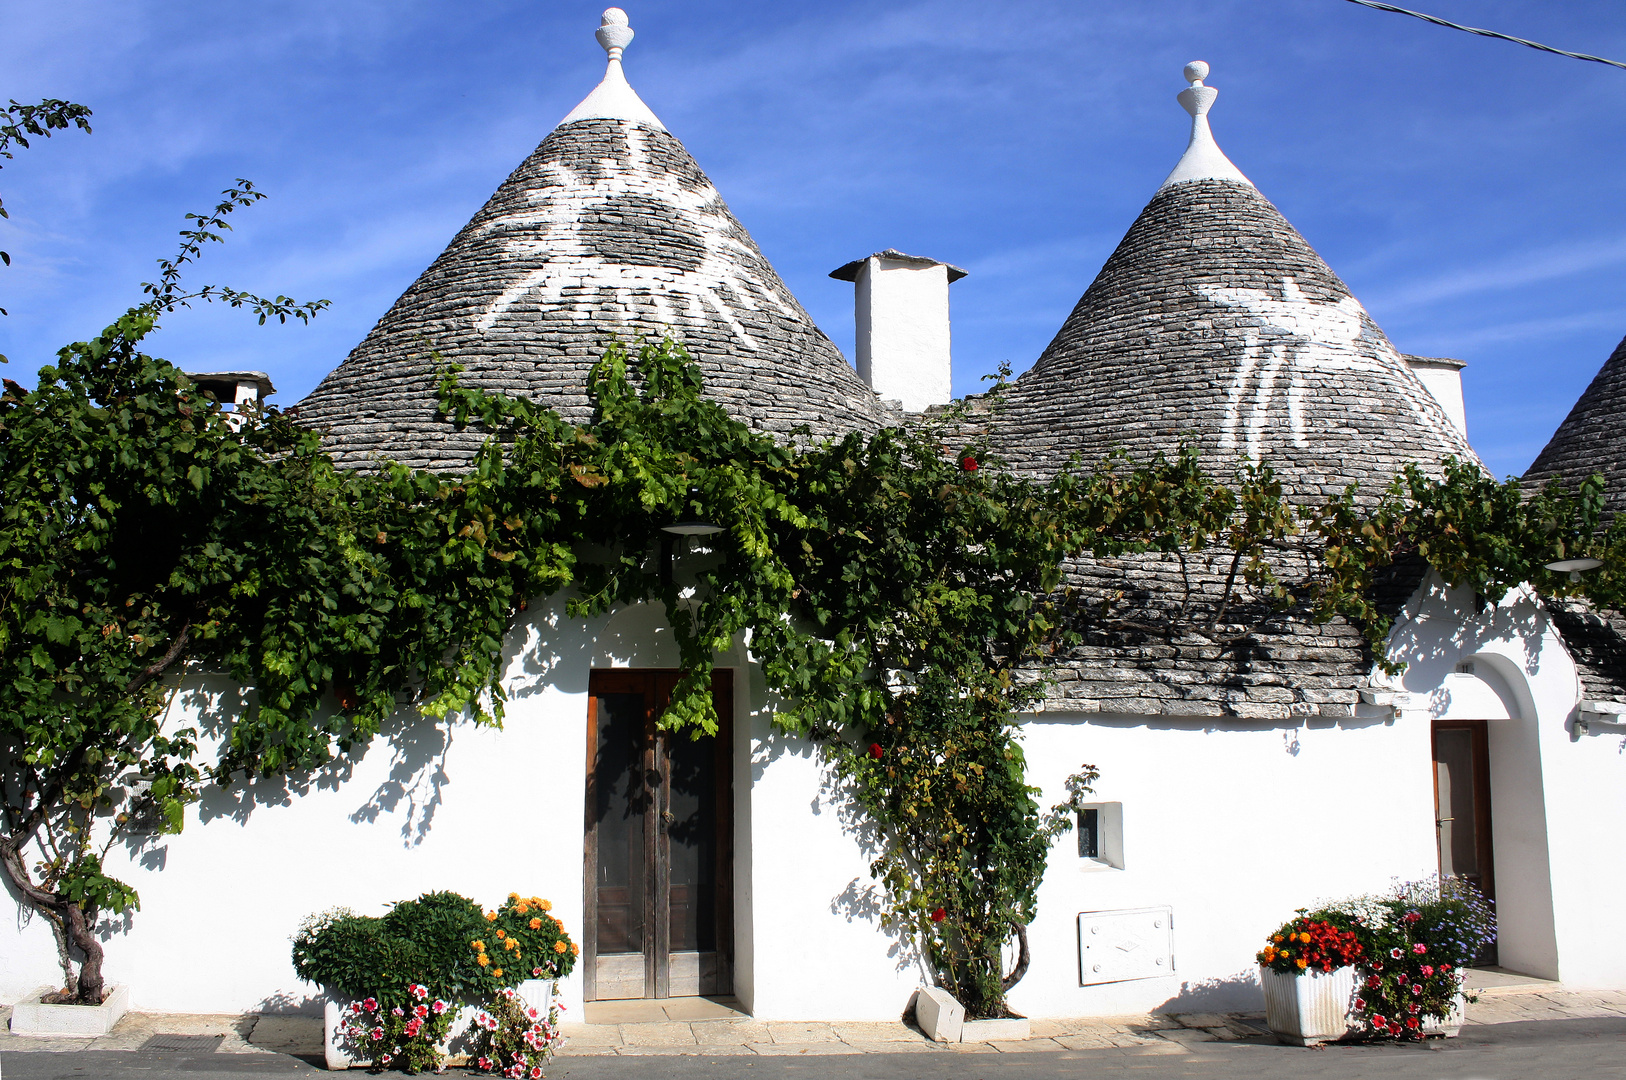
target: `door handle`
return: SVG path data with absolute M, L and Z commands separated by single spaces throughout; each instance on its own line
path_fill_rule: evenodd
M 677 821 L 674 813 L 668 809 L 662 811 L 660 816 L 664 828 L 668 828 Z

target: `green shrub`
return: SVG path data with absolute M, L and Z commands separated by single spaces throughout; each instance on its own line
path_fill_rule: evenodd
M 466 1004 L 490 1001 L 493 993 L 531 978 L 558 978 L 572 971 L 578 950 L 544 900 L 511 894 L 499 910 L 487 914 L 473 900 L 445 890 L 397 903 L 383 917 L 361 916 L 344 907 L 309 916 L 293 939 L 292 958 L 297 975 L 322 986 L 330 993 L 352 999 L 373 997 L 386 1006 L 408 1005 L 406 987 L 417 983 L 435 997 Z

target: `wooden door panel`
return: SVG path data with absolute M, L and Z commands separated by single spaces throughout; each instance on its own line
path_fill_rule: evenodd
M 721 724 L 717 736 L 699 739 L 657 730 L 656 719 L 680 677 L 678 672 L 619 669 L 590 675 L 587 787 L 585 988 L 588 1001 L 731 993 L 732 914 L 731 671 L 716 671 L 713 692 Z

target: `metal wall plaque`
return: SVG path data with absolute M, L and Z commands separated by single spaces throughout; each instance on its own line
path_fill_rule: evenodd
M 1159 977 L 1174 974 L 1175 966 L 1172 932 L 1172 907 L 1161 907 L 1086 912 L 1078 914 L 1080 985 L 1088 985 Z

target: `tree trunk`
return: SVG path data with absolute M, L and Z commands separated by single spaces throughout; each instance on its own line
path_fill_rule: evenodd
M 64 975 L 64 989 L 69 996 L 78 997 L 78 975 L 72 958 L 69 938 L 67 932 L 65 920 L 56 912 L 47 910 L 42 913 L 51 925 L 53 936 L 57 945 L 59 959 Z
M 1019 951 L 1016 964 L 1011 973 L 1002 978 L 1002 989 L 1008 991 L 1018 983 L 1026 974 L 1030 965 L 1030 951 L 1025 924 L 1013 923 L 1012 926 L 1019 945 Z
M 79 971 L 77 1003 L 85 1005 L 101 1005 L 103 998 L 104 982 L 101 970 L 104 956 L 103 948 L 95 935 L 95 910 L 86 912 L 76 903 L 64 902 L 63 911 L 67 921 L 69 936 L 85 957 Z

